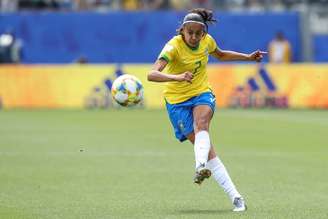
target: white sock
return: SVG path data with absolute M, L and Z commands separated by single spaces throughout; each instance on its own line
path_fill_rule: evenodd
M 207 166 L 211 171 L 213 176 L 217 182 L 224 190 L 229 196 L 233 203 L 234 198 L 237 197 L 241 197 L 241 196 L 235 187 L 224 165 L 218 157 L 216 157 L 207 162 Z
M 201 131 L 195 134 L 194 150 L 195 154 L 196 168 L 200 166 L 202 164 L 206 165 L 206 164 L 208 160 L 208 156 L 211 144 L 210 145 L 210 140 L 209 133 L 206 131 Z

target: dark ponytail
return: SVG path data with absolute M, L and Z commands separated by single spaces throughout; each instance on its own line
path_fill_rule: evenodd
M 217 20 L 213 18 L 213 12 L 210 10 L 202 8 L 197 8 L 189 11 L 188 10 L 188 14 L 185 16 L 181 26 L 177 31 L 180 35 L 182 32 L 183 24 L 187 23 L 188 22 L 196 22 L 201 23 L 205 26 L 205 30 L 207 33 L 208 29 L 208 25 L 213 23 L 217 22 Z
M 193 9 L 188 12 L 191 13 L 195 13 L 200 15 L 203 19 L 206 26 L 210 25 L 208 24 L 212 24 L 216 22 L 217 22 L 217 20 L 213 18 L 213 11 L 203 8 L 195 8 L 197 9 Z

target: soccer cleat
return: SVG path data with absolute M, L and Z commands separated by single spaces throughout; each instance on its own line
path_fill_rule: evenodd
M 204 164 L 202 165 L 201 166 L 197 168 L 194 179 L 194 183 L 199 184 L 200 186 L 203 181 L 211 176 L 211 171 L 208 169 L 206 169 Z
M 235 212 L 239 212 L 246 211 L 247 209 L 247 207 L 243 198 L 241 197 L 235 197 L 233 203 L 234 207 L 233 211 Z

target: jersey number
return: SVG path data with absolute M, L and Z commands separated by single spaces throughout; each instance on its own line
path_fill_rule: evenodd
M 193 72 L 193 74 L 196 74 L 199 69 L 201 66 L 201 61 L 197 61 L 196 63 L 195 61 L 196 67 Z

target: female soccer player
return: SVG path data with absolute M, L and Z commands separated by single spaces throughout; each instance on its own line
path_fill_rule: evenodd
M 265 53 L 258 50 L 249 54 L 240 53 L 232 51 L 222 50 L 218 47 L 214 39 L 207 33 L 208 29 L 208 25 L 216 21 L 213 17 L 212 11 L 204 9 L 192 9 L 184 18 L 178 35 L 172 38 L 164 47 L 148 76 L 148 81 L 161 82 L 167 82 L 166 88 L 164 94 L 166 105 L 170 120 L 174 128 L 175 135 L 181 142 L 187 139 L 194 145 L 195 159 L 196 164 L 195 168 L 196 172 L 193 183 L 200 184 L 207 178 L 213 175 L 218 184 L 222 186 L 224 190 L 229 196 L 234 206 L 233 211 L 245 211 L 246 207 L 245 202 L 233 183 L 225 167 L 216 154 L 213 145 L 211 145 L 209 134 L 209 125 L 215 109 L 215 97 L 210 88 L 206 71 L 206 67 L 209 54 L 222 61 L 232 60 L 261 61 Z M 166 73 L 162 72 L 166 67 Z

